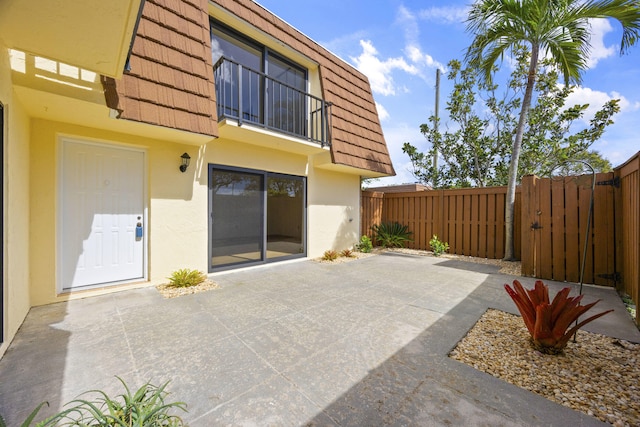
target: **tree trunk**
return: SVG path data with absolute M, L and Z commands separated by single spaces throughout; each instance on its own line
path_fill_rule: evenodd
M 518 166 L 520 151 L 528 114 L 531 105 L 532 95 L 536 79 L 536 71 L 538 62 L 539 50 L 539 46 L 532 44 L 531 56 L 526 88 L 512 150 L 509 172 L 505 208 L 505 253 L 504 260 L 510 261 L 515 259 L 514 242 L 514 216 L 515 194 L 518 172 Z

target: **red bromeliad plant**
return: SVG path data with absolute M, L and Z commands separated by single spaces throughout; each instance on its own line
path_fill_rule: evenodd
M 568 330 L 569 326 L 598 302 L 599 300 L 583 306 L 579 304 L 583 296 L 569 297 L 570 288 L 567 287 L 558 292 L 550 304 L 548 288 L 541 280 L 536 281 L 533 289 L 525 290 L 518 280 L 513 280 L 514 290 L 507 284 L 503 285 L 515 303 L 531 335 L 533 345 L 538 350 L 547 354 L 559 354 L 567 344 L 571 336 L 582 326 L 612 311 L 608 310 L 587 318 Z

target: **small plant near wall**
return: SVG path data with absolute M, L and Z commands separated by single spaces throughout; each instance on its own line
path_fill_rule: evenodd
M 208 279 L 207 276 L 202 272 L 197 270 L 187 269 L 180 269 L 175 271 L 168 277 L 169 281 L 169 286 L 179 288 L 196 286 Z
M 352 250 L 350 249 L 345 249 L 340 252 L 340 256 L 348 258 L 350 258 L 354 257 L 354 254 Z
M 326 250 L 323 255 L 322 260 L 329 261 L 335 261 L 338 257 L 339 255 L 337 254 L 339 253 L 334 250 Z
M 68 408 L 36 424 L 43 427 L 64 426 L 125 426 L 154 427 L 158 426 L 177 427 L 185 425 L 180 417 L 170 413 L 175 408 L 186 412 L 186 404 L 182 402 L 164 402 L 168 394 L 165 390 L 167 383 L 157 387 L 147 382 L 133 394 L 121 377 L 117 377 L 124 387 L 125 391 L 114 398 L 109 396 L 102 390 L 92 390 L 84 394 L 95 393 L 96 397 L 92 400 L 78 398 L 66 404 Z M 29 427 L 42 407 L 49 404 L 43 401 L 30 415 L 20 427 Z M 0 427 L 4 427 L 4 422 L 0 417 Z
M 434 234 L 430 241 L 429 240 L 429 244 L 432 250 L 433 255 L 437 257 L 441 255 L 449 250 L 449 246 L 447 242 L 443 242 L 438 239 L 437 235 Z
M 407 242 L 411 241 L 410 235 L 413 233 L 408 230 L 408 226 L 399 224 L 398 222 L 385 222 L 378 225 L 371 226 L 373 231 L 374 231 L 376 240 L 380 243 L 380 245 L 386 248 L 398 247 L 399 248 L 404 247 Z
M 369 253 L 372 251 L 373 247 L 371 240 L 367 235 L 363 235 L 360 239 L 360 243 L 357 246 L 357 250 L 358 250 L 363 253 Z
M 569 297 L 570 288 L 566 287 L 557 293 L 551 303 L 549 299 L 548 287 L 540 280 L 536 281 L 533 289 L 525 290 L 518 280 L 514 280 L 512 289 L 508 284 L 504 285 L 506 290 L 516 305 L 531 336 L 531 342 L 535 349 L 546 354 L 559 354 L 566 346 L 569 340 L 580 327 L 612 311 L 608 310 L 592 316 L 580 322 L 567 331 L 571 324 L 596 304 L 599 300 L 584 306 L 580 305 L 583 295 L 575 297 Z

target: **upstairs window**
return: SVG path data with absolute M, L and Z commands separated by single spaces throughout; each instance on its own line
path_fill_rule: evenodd
M 227 117 L 250 122 L 301 137 L 309 138 L 309 121 L 317 120 L 318 111 L 324 111 L 322 100 L 311 99 L 307 91 L 307 70 L 302 67 L 216 21 L 211 19 L 211 41 L 212 57 L 215 68 L 218 111 L 220 117 Z M 315 114 L 312 119 L 309 114 Z

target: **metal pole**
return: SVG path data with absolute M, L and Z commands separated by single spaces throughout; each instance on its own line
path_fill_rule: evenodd
M 439 110 L 439 103 L 440 81 L 440 75 L 441 73 L 439 67 L 436 70 L 436 76 L 435 99 L 435 121 L 434 126 L 436 133 L 438 132 Z M 433 169 L 433 180 L 434 188 L 437 184 L 438 180 L 438 147 L 436 142 L 434 140 L 434 146 Z

